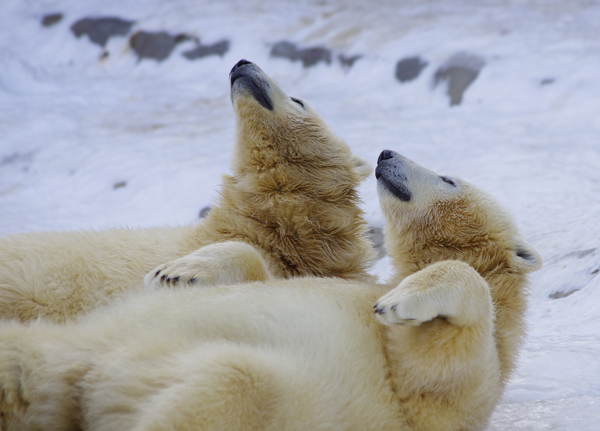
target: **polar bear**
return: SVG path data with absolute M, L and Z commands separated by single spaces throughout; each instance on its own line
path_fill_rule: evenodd
M 0 416 L 3 430 L 37 429 L 106 431 L 118 429 L 143 430 L 428 430 L 482 430 L 501 395 L 523 333 L 523 317 L 527 274 L 542 265 L 539 256 L 520 236 L 509 214 L 491 197 L 459 178 L 440 176 L 391 151 L 381 153 L 376 171 L 381 207 L 386 219 L 386 242 L 397 272 L 391 285 L 326 278 L 309 277 L 225 286 L 146 290 L 63 325 L 41 320 L 27 325 L 13 321 L 0 324 Z M 242 266 L 264 268 L 264 261 L 241 259 Z
M 229 282 L 255 279 L 263 274 L 241 273 L 230 260 L 227 272 L 203 273 L 195 269 L 213 249 L 194 252 L 205 246 L 219 243 L 219 255 L 246 253 L 258 254 L 273 278 L 284 278 L 313 275 L 365 281 L 371 278 L 366 271 L 373 259 L 372 245 L 366 236 L 366 225 L 357 192 L 358 184 L 373 171 L 370 163 L 352 154 L 348 146 L 334 134 L 305 101 L 289 96 L 255 64 L 241 59 L 230 72 L 231 96 L 235 113 L 237 133 L 231 175 L 224 176 L 219 197 L 206 219 L 198 224 L 184 227 L 144 229 L 120 229 L 97 231 L 30 233 L 13 235 L 0 239 L 0 318 L 15 318 L 25 321 L 42 316 L 60 322 L 75 316 L 142 284 L 146 273 L 148 286 Z

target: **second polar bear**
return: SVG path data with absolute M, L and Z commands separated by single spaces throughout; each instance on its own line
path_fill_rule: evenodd
M 352 154 L 348 146 L 334 134 L 306 102 L 289 96 L 255 64 L 241 59 L 230 72 L 231 96 L 236 118 L 237 135 L 231 175 L 224 176 L 219 198 L 206 219 L 198 224 L 185 227 L 145 229 L 119 229 L 96 231 L 25 233 L 0 238 L 0 318 L 14 318 L 25 321 L 42 316 L 55 321 L 64 321 L 141 285 L 148 273 L 147 284 L 154 286 L 201 283 L 205 284 L 260 279 L 266 271 L 277 278 L 304 276 L 339 277 L 344 279 L 369 280 L 366 270 L 375 255 L 366 234 L 366 223 L 359 205 L 358 184 L 373 171 L 368 162 Z M 244 272 L 235 264 L 241 254 L 259 255 L 265 266 L 257 274 Z M 207 256 L 217 259 L 234 254 L 237 259 L 226 259 L 227 268 L 215 267 L 213 271 L 203 272 Z
M 39 321 L 26 325 L 8 321 L 0 325 L 0 419 L 3 430 L 37 429 L 106 431 L 118 429 L 166 431 L 176 429 L 215 430 L 483 430 L 502 392 L 524 332 L 523 320 L 527 274 L 541 266 L 539 255 L 520 237 L 510 216 L 496 201 L 463 180 L 440 176 L 391 151 L 382 152 L 376 172 L 381 206 L 386 219 L 386 240 L 398 277 L 390 286 L 320 278 L 302 278 L 232 286 L 215 286 L 142 292 L 125 301 L 94 312 L 79 321 L 60 325 Z M 244 260 L 249 267 L 265 263 Z

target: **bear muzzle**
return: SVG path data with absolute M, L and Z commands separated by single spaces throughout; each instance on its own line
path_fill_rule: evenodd
M 273 110 L 273 102 L 269 94 L 270 86 L 268 80 L 265 76 L 263 71 L 257 66 L 246 60 L 242 59 L 233 67 L 229 74 L 231 87 L 231 97 L 233 102 L 237 94 L 248 94 L 254 98 L 261 106 L 269 110 Z

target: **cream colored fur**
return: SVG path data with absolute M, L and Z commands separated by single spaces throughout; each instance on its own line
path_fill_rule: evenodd
M 511 216 L 494 198 L 459 178 L 442 177 L 395 153 L 393 158 L 381 162 L 377 168 L 380 202 L 386 223 L 384 229 L 387 250 L 392 259 L 396 274 L 391 281 L 392 285 L 435 262 L 451 259 L 463 261 L 475 269 L 489 285 L 496 316 L 494 335 L 501 365 L 501 378 L 503 386 L 514 368 L 517 354 L 525 334 L 525 315 L 527 290 L 527 273 L 541 268 L 541 258 L 534 249 L 521 238 Z M 403 182 L 413 195 L 410 202 L 401 202 L 384 186 L 386 170 L 399 173 L 406 178 Z M 393 180 L 393 174 L 386 175 Z
M 389 235 L 417 228 L 411 249 L 401 249 L 402 238 L 388 238 L 388 248 L 395 258 L 400 281 L 387 286 L 328 278 L 301 278 L 231 286 L 146 290 L 108 307 L 100 308 L 78 321 L 60 325 L 40 320 L 27 325 L 11 321 L 0 325 L 0 410 L 3 430 L 230 430 L 483 430 L 501 394 L 506 377 L 503 352 L 516 350 L 520 338 L 502 337 L 506 325 L 520 335 L 523 329 L 513 327 L 499 299 L 515 297 L 519 308 L 524 294 L 525 273 L 539 267 L 539 257 L 517 234 L 508 216 L 494 201 L 463 181 L 452 179 L 453 185 L 397 154 L 389 153 L 378 165 L 379 193 Z M 238 261 L 227 246 L 223 258 L 233 260 L 236 274 L 263 274 L 264 262 L 240 248 Z M 495 243 L 487 247 L 472 247 L 459 241 L 475 241 L 470 228 L 486 234 L 479 222 L 488 225 L 486 240 Z M 467 262 L 495 261 L 495 279 L 477 270 Z M 449 248 L 437 259 L 425 245 Z M 420 270 L 409 265 L 429 260 Z M 410 194 L 410 200 L 402 201 L 400 190 Z M 498 279 L 509 293 L 498 291 Z M 411 255 L 400 259 L 402 250 Z
M 242 61 L 232 71 L 232 98 L 236 119 L 237 136 L 232 165 L 232 174 L 224 176 L 219 197 L 205 220 L 193 226 L 149 229 L 120 229 L 96 231 L 31 233 L 11 235 L 0 239 L 0 318 L 14 318 L 25 321 L 42 316 L 55 321 L 65 321 L 142 285 L 145 276 L 147 286 L 152 287 L 192 284 L 197 281 L 207 282 L 206 251 L 195 251 L 207 245 L 228 242 L 234 254 L 242 243 L 254 248 L 273 277 L 319 276 L 358 280 L 371 280 L 365 271 L 374 256 L 371 245 L 365 235 L 366 223 L 358 206 L 357 186 L 372 170 L 370 163 L 355 156 L 341 139 L 336 137 L 306 102 L 293 101 L 256 65 Z M 258 101 L 268 97 L 273 109 L 268 109 Z

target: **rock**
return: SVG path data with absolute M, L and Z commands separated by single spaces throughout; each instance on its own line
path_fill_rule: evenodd
M 384 236 L 382 228 L 372 227 L 368 230 L 368 234 L 371 241 L 372 242 L 377 254 L 376 258 L 377 260 L 381 259 L 387 255 L 387 253 L 384 247 Z
M 191 50 L 185 51 L 183 54 L 183 56 L 190 60 L 193 60 L 201 58 L 212 55 L 218 55 L 222 57 L 229 50 L 230 44 L 229 40 L 223 40 L 210 45 L 203 45 L 199 43 L 197 47 Z
M 130 37 L 129 42 L 131 47 L 137 55 L 139 61 L 145 58 L 154 59 L 158 61 L 162 61 L 169 57 L 170 54 L 177 44 L 190 39 L 190 36 L 184 34 L 172 35 L 164 31 L 158 32 L 152 32 L 138 31 Z
M 331 52 L 325 48 L 317 47 L 307 48 L 298 51 L 298 57 L 302 62 L 304 67 L 309 67 L 315 65 L 320 62 L 324 62 L 327 64 L 331 64 Z
M 270 55 L 274 57 L 280 57 L 289 59 L 293 61 L 297 61 L 297 50 L 296 45 L 290 42 L 285 41 L 281 41 L 274 44 L 271 50 Z
M 85 34 L 87 34 L 91 42 L 104 47 L 109 38 L 113 36 L 124 36 L 128 34 L 134 22 L 112 17 L 105 17 L 101 18 L 84 18 L 75 22 L 70 28 L 77 38 L 78 38 Z
M 202 209 L 199 214 L 199 218 L 202 219 L 207 217 L 211 209 L 211 207 L 209 206 Z
M 429 63 L 422 61 L 420 57 L 408 57 L 398 61 L 395 73 L 396 79 L 402 83 L 404 83 L 412 81 L 418 77 L 422 71 Z
M 554 293 L 549 295 L 549 298 L 552 299 L 559 299 L 567 297 L 581 290 L 582 289 L 573 289 L 573 290 L 566 292 L 556 292 Z
M 339 54 L 338 58 L 343 67 L 349 68 L 353 66 L 354 63 L 361 58 L 362 58 L 362 55 L 358 55 L 350 56 L 348 57 L 343 54 Z
M 434 86 L 441 82 L 447 82 L 447 94 L 450 99 L 450 106 L 454 106 L 459 105 L 462 101 L 463 95 L 466 90 L 478 76 L 480 71 L 484 67 L 485 63 L 482 57 L 467 53 L 458 53 L 453 56 L 441 67 L 437 70 L 434 76 Z
M 555 80 L 554 78 L 546 78 L 540 81 L 540 83 L 541 86 L 544 86 L 552 84 L 556 81 Z
M 50 27 L 56 24 L 61 21 L 63 17 L 63 13 L 51 13 L 53 14 L 48 14 L 43 17 L 41 22 L 42 26 L 46 27 Z
M 125 181 L 121 181 L 119 182 L 118 182 L 113 185 L 113 189 L 117 189 L 126 187 L 127 186 L 127 182 Z
M 290 42 L 282 41 L 273 45 L 270 55 L 274 57 L 280 57 L 289 59 L 294 62 L 300 60 L 303 64 L 304 67 L 310 67 L 320 62 L 324 62 L 327 64 L 331 64 L 331 51 L 325 48 L 319 47 L 313 47 L 301 49 L 297 49 L 296 45 Z

